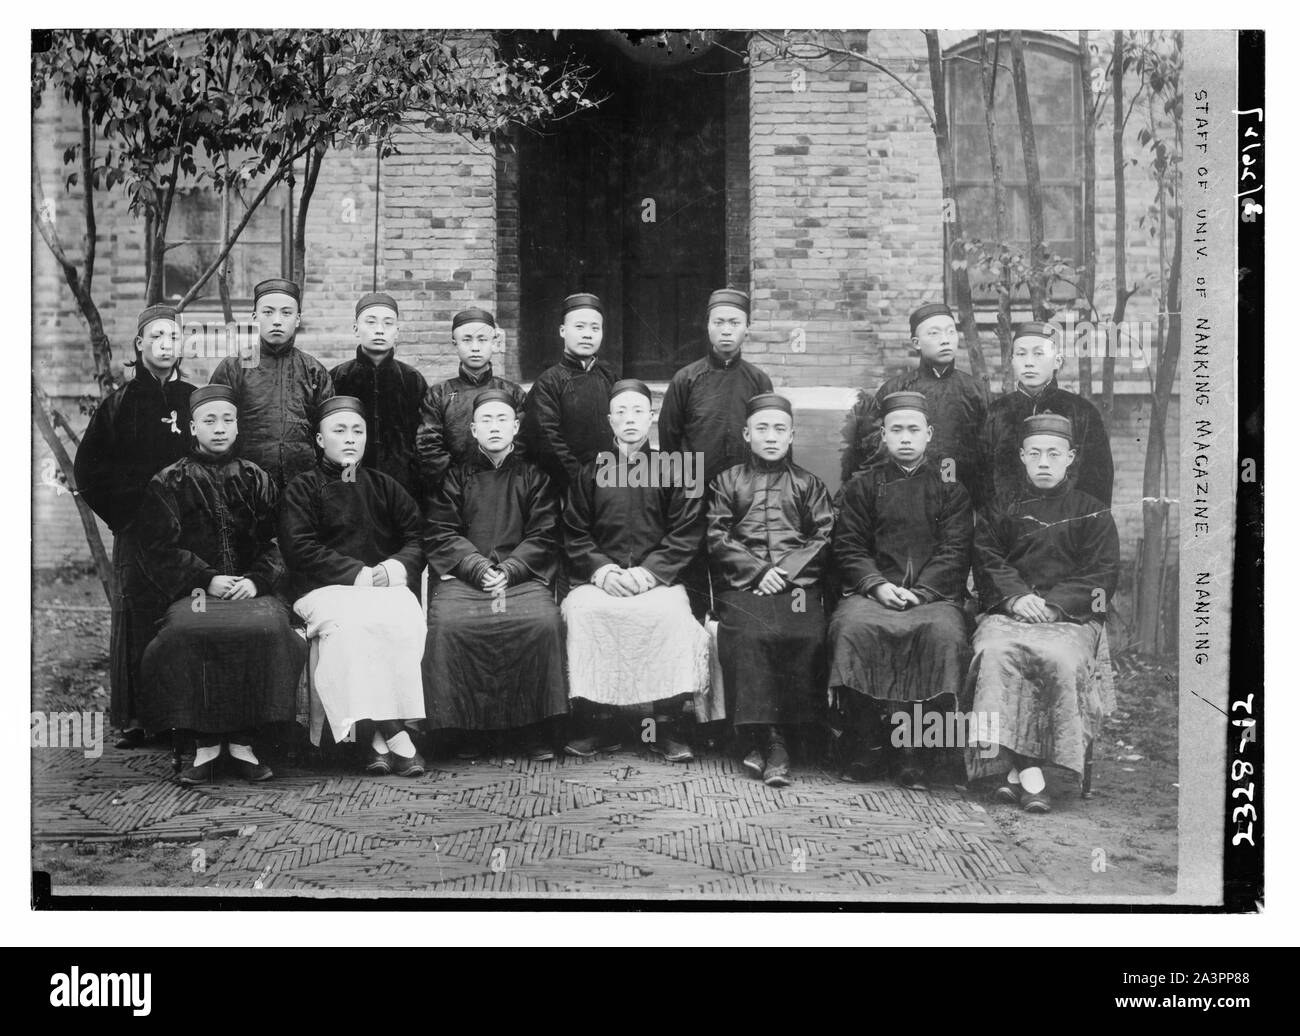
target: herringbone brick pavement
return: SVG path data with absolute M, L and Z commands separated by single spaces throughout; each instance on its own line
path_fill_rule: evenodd
M 182 788 L 172 777 L 170 752 L 154 749 L 123 751 L 108 746 L 97 760 L 74 750 L 33 750 L 33 842 L 205 843 L 204 888 L 223 889 L 466 896 L 685 898 L 801 901 L 1036 896 L 1053 890 L 1042 870 L 1003 835 L 980 804 L 951 788 L 918 794 L 885 783 L 851 784 L 822 769 L 796 768 L 793 785 L 770 789 L 718 754 L 679 766 L 636 752 L 536 764 L 520 759 L 434 762 L 422 779 L 381 778 L 280 766 L 274 780 L 255 786 L 232 779 L 197 788 Z

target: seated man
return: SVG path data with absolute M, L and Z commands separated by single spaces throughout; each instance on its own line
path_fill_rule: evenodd
M 136 523 L 139 551 L 128 591 L 135 600 L 155 599 L 166 611 L 160 630 L 144 652 L 141 668 L 143 717 L 148 729 L 192 732 L 197 747 L 194 762 L 178 776 L 184 785 L 209 783 L 224 745 L 228 747 L 232 769 L 249 781 L 263 781 L 273 774 L 253 751 L 254 736 L 263 725 L 294 720 L 297 684 L 306 655 L 305 644 L 292 629 L 287 605 L 273 595 L 284 572 L 274 539 L 277 492 L 269 475 L 254 463 L 234 456 L 238 424 L 234 390 L 222 384 L 195 389 L 190 399 L 190 433 L 195 443 L 191 455 L 163 469 L 149 483 Z
M 708 512 L 708 550 L 719 623 L 718 646 L 729 715 L 747 750 L 742 765 L 772 787 L 789 784 L 789 758 L 784 736 L 790 726 L 814 723 L 823 718 L 825 685 L 825 620 L 820 583 L 830 546 L 834 517 L 826 486 L 815 476 L 788 459 L 794 432 L 791 403 L 780 395 L 765 392 L 750 399 L 744 436 L 752 451 L 749 459 L 720 473 L 710 485 Z
M 694 619 L 681 577 L 705 538 L 700 470 L 682 462 L 682 456 L 649 449 L 652 395 L 644 382 L 628 378 L 613 385 L 609 416 L 618 452 L 605 452 L 584 465 L 568 492 L 564 518 L 564 542 L 573 588 L 562 603 L 567 632 L 570 697 L 595 705 L 628 707 L 655 721 L 643 727 L 642 739 L 672 763 L 694 758 L 687 739 L 676 729 L 672 717 L 681 715 L 687 698 L 705 690 L 709 681 L 709 643 L 707 631 Z M 619 746 L 611 722 L 582 717 L 584 729 L 564 747 L 569 755 L 587 756 Z
M 981 730 L 977 746 L 967 749 L 967 772 L 972 779 L 993 774 L 1004 775 L 996 799 L 1020 804 L 1026 812 L 1048 812 L 1051 806 L 1042 769 L 1049 764 L 1082 775 L 1086 747 L 1115 703 L 1109 674 L 1097 664 L 1109 596 L 1115 591 L 1119 536 L 1109 511 L 1096 499 L 1073 488 L 1066 474 L 1075 457 L 1070 420 L 1060 415 L 1042 414 L 1024 420 L 1020 455 L 1027 477 L 1017 492 L 1002 497 L 978 523 L 975 539 L 975 568 L 983 615 L 973 641 L 974 656 L 964 694 Z
M 911 721 L 913 703 L 930 703 L 939 710 L 953 710 L 969 661 L 966 626 L 960 603 L 965 595 L 973 532 L 973 514 L 968 494 L 956 479 L 946 480 L 925 453 L 932 434 L 925 395 L 898 391 L 882 400 L 882 438 L 890 461 L 854 478 L 846 488 L 835 532 L 834 555 L 844 594 L 830 623 L 831 685 L 850 724 L 852 746 L 849 775 L 867 780 L 882 773 L 889 717 L 902 712 L 914 737 L 898 753 L 895 779 L 904 787 L 924 790 L 927 779 L 926 753 L 919 752 L 919 730 Z
M 344 741 L 354 724 L 367 719 L 375 724 L 363 765 L 367 773 L 413 777 L 424 773 L 424 764 L 403 723 L 421 717 L 423 706 L 420 665 L 424 644 L 424 628 L 418 593 L 424 563 L 417 504 L 393 477 L 361 465 L 368 434 L 360 400 L 338 395 L 323 403 L 316 440 L 324 454 L 314 468 L 295 477 L 286 488 L 281 506 L 279 541 L 296 597 L 294 611 L 306 623 L 308 636 L 318 638 L 319 660 L 313 671 L 313 684 L 336 742 Z
M 467 461 L 451 469 L 430 502 L 425 525 L 425 546 L 430 566 L 428 641 L 424 664 L 426 714 L 432 729 L 461 731 L 463 759 L 483 753 L 488 732 L 523 730 L 525 753 L 537 762 L 555 758 L 546 721 L 567 711 L 564 677 L 562 621 L 551 587 L 558 565 L 556 538 L 558 504 L 549 478 L 514 448 L 519 422 L 512 392 L 486 388 L 475 395 L 471 427 L 478 449 Z

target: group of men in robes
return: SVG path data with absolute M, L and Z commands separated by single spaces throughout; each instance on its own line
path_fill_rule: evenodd
M 329 372 L 295 345 L 301 295 L 295 282 L 273 279 L 254 289 L 261 353 L 252 367 L 228 358 L 200 390 L 181 379 L 176 311 L 152 306 L 140 315 L 135 378 L 98 408 L 77 458 L 78 487 L 114 531 L 113 718 L 131 744 L 144 729 L 190 731 L 197 752 L 182 781 L 210 781 L 223 750 L 246 780 L 272 775 L 251 747 L 260 727 L 292 718 L 304 663 L 321 712 L 311 733 L 362 741 L 366 772 L 418 776 L 426 765 L 410 734 L 420 726 L 457 735 L 458 756 L 482 755 L 494 734 L 513 733 L 530 759 L 552 759 L 559 736 L 568 755 L 590 756 L 636 737 L 673 763 L 693 759 L 691 719 L 728 718 L 744 768 L 776 788 L 790 782 L 790 733 L 830 722 L 851 776 L 925 787 L 930 759 L 914 744 L 899 745 L 890 719 L 909 706 L 952 711 L 960 703 L 997 716 L 996 737 L 970 767 L 1002 775 L 999 795 L 1034 810 L 1050 808 L 1041 773 L 1044 764 L 1076 771 L 1108 700 L 1097 662 L 1117 560 L 1108 444 L 1094 407 L 1056 384 L 1062 345 L 1050 324 L 1021 327 L 1013 347 L 1018 389 L 988 406 L 982 385 L 955 367 L 956 323 L 944 305 L 923 305 L 910 320 L 919 366 L 860 399 L 845 425 L 844 484 L 834 502 L 818 476 L 793 463 L 794 407 L 744 355 L 749 297 L 729 288 L 708 299 L 709 354 L 673 376 L 652 446 L 653 393 L 642 381 L 619 379 L 601 357 L 605 310 L 594 294 L 569 295 L 561 310 L 562 357 L 525 392 L 491 370 L 501 339 L 491 312 L 465 309 L 451 321 L 459 372 L 433 387 L 394 354 L 401 321 L 392 296 L 369 293 L 356 306 L 357 356 Z M 972 563 L 982 616 L 972 644 L 966 602 Z M 427 564 L 427 617 L 419 608 Z

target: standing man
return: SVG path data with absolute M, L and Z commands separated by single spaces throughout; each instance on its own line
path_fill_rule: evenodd
M 720 289 L 709 295 L 707 328 L 710 344 L 708 355 L 677 371 L 667 388 L 659 418 L 659 448 L 667 452 L 692 451 L 703 454 L 705 485 L 728 467 L 746 462 L 752 452 L 743 437 L 747 402 L 756 395 L 773 391 L 769 375 L 742 358 L 742 348 L 748 332 L 749 296 L 736 289 Z
M 440 486 L 448 471 L 466 460 L 479 448 L 471 432 L 473 401 L 478 392 L 491 388 L 504 390 L 510 394 L 517 413 L 523 410 L 525 394 L 520 386 L 494 374 L 491 358 L 499 347 L 500 335 L 493 314 L 483 309 L 473 307 L 457 312 L 452 321 L 452 337 L 459 359 L 457 376 L 433 385 L 425 395 L 422 405 L 416 444 L 424 491 L 430 497 Z
M 416 502 L 421 501 L 420 472 L 416 454 L 416 434 L 420 418 L 420 407 L 428 388 L 425 379 L 415 368 L 395 359 L 395 347 L 399 329 L 398 305 L 391 296 L 383 293 L 367 293 L 356 304 L 354 330 L 358 343 L 356 357 L 335 367 L 330 374 L 335 393 L 361 399 L 368 432 L 363 463 L 367 468 L 383 472 L 396 480 Z
M 599 452 L 613 449 L 613 439 L 608 421 L 609 400 L 615 377 L 610 366 L 596 357 L 603 341 L 603 305 L 598 297 L 587 292 L 567 296 L 563 304 L 563 318 L 559 333 L 564 345 L 561 361 L 541 374 L 525 398 L 522 431 L 528 455 L 550 478 L 557 493 L 562 493 L 578 475 L 583 464 L 594 459 Z
M 110 718 L 123 735 L 118 747 L 133 747 L 143 742 L 144 732 L 138 717 L 140 664 L 157 616 L 134 605 L 127 589 L 138 548 L 133 526 L 150 480 L 160 470 L 188 455 L 191 443 L 189 399 L 196 387 L 182 379 L 180 369 L 180 334 L 176 308 L 156 304 L 141 311 L 138 318 L 133 378 L 102 401 L 94 413 L 75 456 L 74 473 L 77 488 L 87 503 L 113 532 L 112 560 L 116 586 L 111 611 L 110 657 L 111 691 Z
M 294 281 L 276 278 L 262 281 L 254 287 L 254 315 L 259 331 L 258 364 L 247 369 L 238 357 L 224 358 L 212 375 L 211 384 L 227 384 L 235 390 L 241 425 L 240 454 L 269 473 L 279 491 L 296 475 L 312 469 L 316 462 L 315 429 L 320 406 L 335 394 L 329 374 L 319 361 L 298 349 L 294 343 L 300 324 L 300 289 Z

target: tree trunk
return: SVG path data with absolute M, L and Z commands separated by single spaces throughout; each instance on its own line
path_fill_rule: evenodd
M 229 274 L 233 255 L 229 251 L 221 265 L 217 277 L 218 290 L 222 307 L 224 321 L 229 325 L 235 322 L 229 287 Z M 230 216 L 232 183 L 226 182 L 222 188 L 221 239 L 224 247 L 229 240 L 230 232 Z
M 1007 200 L 999 147 L 997 142 L 995 109 L 996 93 L 996 50 L 991 63 L 987 51 L 987 31 L 981 30 L 979 34 L 980 63 L 986 130 L 988 140 L 994 195 L 995 233 L 995 254 L 993 258 L 998 274 L 998 302 L 996 330 L 999 343 L 1003 390 L 1008 391 L 1014 388 L 1014 376 L 1010 362 L 1013 332 L 1011 324 L 1011 295 L 1012 289 L 1006 232 L 1007 222 Z
M 33 421 L 52 454 L 70 490 L 80 518 L 86 539 L 108 602 L 112 606 L 116 589 L 114 573 L 97 526 L 94 513 L 77 491 L 72 461 L 54 429 L 54 419 L 66 425 L 66 420 L 60 415 L 52 418 L 47 397 L 33 376 L 32 383 L 32 403 Z
M 1010 34 L 1010 45 L 1012 61 L 1012 78 L 1016 100 L 1026 178 L 1026 187 L 1029 224 L 1030 279 L 1029 290 L 1034 320 L 1046 320 L 1049 316 L 1046 300 L 1046 288 L 1043 271 L 1044 229 L 1043 198 L 1031 104 L 1028 89 L 1021 32 L 1012 30 Z
M 299 285 L 300 291 L 305 292 L 305 267 L 306 233 L 308 213 L 326 150 L 325 144 L 321 141 L 315 148 L 307 153 L 303 184 L 298 210 L 295 216 L 295 228 L 293 240 L 292 278 Z
M 1092 303 L 1095 290 L 1096 261 L 1095 226 L 1096 200 L 1096 115 L 1092 91 L 1092 64 L 1088 30 L 1080 30 L 1079 35 L 1080 71 L 1084 122 L 1083 129 L 1083 222 L 1082 231 L 1083 253 L 1081 257 L 1080 292 L 1087 307 L 1085 318 L 1094 323 L 1097 316 Z M 1091 353 L 1078 356 L 1079 391 L 1083 398 L 1091 400 L 1093 394 Z
M 1153 395 L 1143 478 L 1143 547 L 1137 599 L 1138 641 L 1141 652 L 1155 655 L 1158 649 L 1159 620 L 1162 597 L 1161 588 L 1164 572 L 1164 545 L 1168 516 L 1168 505 L 1162 493 L 1162 470 L 1166 454 L 1165 443 L 1167 415 L 1181 352 L 1181 307 L 1180 284 L 1183 243 L 1182 217 L 1179 211 L 1175 228 L 1175 239 L 1165 304 L 1168 315 L 1167 333 L 1160 351 Z
M 980 342 L 971 295 L 965 244 L 954 186 L 955 168 L 947 115 L 943 65 L 937 30 L 922 30 L 926 40 L 935 119 L 934 129 L 940 166 L 946 221 L 944 225 L 950 232 L 952 243 L 945 251 L 945 260 L 952 270 L 958 308 L 959 321 L 970 356 L 972 374 L 988 387 L 989 377 Z
M 1112 316 L 1113 334 L 1097 335 L 1098 342 L 1107 342 L 1106 355 L 1103 360 L 1103 374 L 1102 395 L 1099 408 L 1107 431 L 1112 426 L 1114 408 L 1115 354 L 1119 335 L 1118 328 L 1123 320 L 1129 293 L 1127 286 L 1126 255 L 1127 242 L 1126 221 L 1125 172 L 1123 81 L 1123 30 L 1114 32 L 1114 52 L 1112 56 L 1112 73 L 1113 163 L 1115 206 L 1115 304 Z

